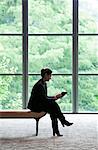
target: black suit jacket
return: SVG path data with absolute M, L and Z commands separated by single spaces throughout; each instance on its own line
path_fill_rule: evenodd
M 45 111 L 47 112 L 48 106 L 50 102 L 48 102 L 52 100 L 52 97 L 48 97 L 47 94 L 47 86 L 45 82 L 44 83 L 42 79 L 40 79 L 33 87 L 31 93 L 30 100 L 29 98 L 28 106 L 27 107 L 32 111 L 38 112 Z

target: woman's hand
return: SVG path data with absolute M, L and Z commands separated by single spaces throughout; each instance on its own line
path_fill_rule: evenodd
M 57 99 L 58 99 L 62 97 L 62 94 L 58 94 L 56 95 Z
M 59 99 L 55 96 L 52 98 L 55 100 Z
M 64 91 L 62 95 L 62 93 L 58 94 L 52 98 L 55 100 L 56 100 L 63 97 L 65 95 Z M 67 92 L 66 91 L 66 93 L 67 93 Z

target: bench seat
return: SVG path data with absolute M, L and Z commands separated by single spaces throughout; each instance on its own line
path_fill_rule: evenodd
M 36 121 L 36 137 L 38 134 L 38 127 L 39 119 L 46 115 L 46 112 L 41 111 L 43 112 L 30 112 L 32 111 L 28 109 L 24 109 L 22 110 L 0 110 L 0 118 L 34 118 Z
M 38 118 L 39 119 L 45 115 L 47 113 L 43 112 L 30 112 L 32 111 L 28 109 L 24 109 L 22 110 L 0 110 L 0 118 L 33 118 L 37 119 Z

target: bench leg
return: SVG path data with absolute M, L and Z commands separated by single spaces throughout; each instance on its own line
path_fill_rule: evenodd
M 36 137 L 38 134 L 38 127 L 39 119 L 36 119 Z

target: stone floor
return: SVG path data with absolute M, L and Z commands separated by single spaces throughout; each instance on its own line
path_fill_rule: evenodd
M 72 126 L 63 128 L 59 121 L 59 128 L 62 135 L 63 133 L 63 137 L 56 137 L 58 136 L 53 137 L 52 135 L 51 122 L 49 116 L 50 115 L 47 115 L 40 119 L 39 124 L 39 133 L 37 137 L 36 138 L 35 133 L 36 123 L 34 119 L 0 119 L 0 150 L 98 150 L 98 115 L 96 114 L 87 114 L 66 114 L 66 119 L 69 121 L 74 122 L 74 124 Z

